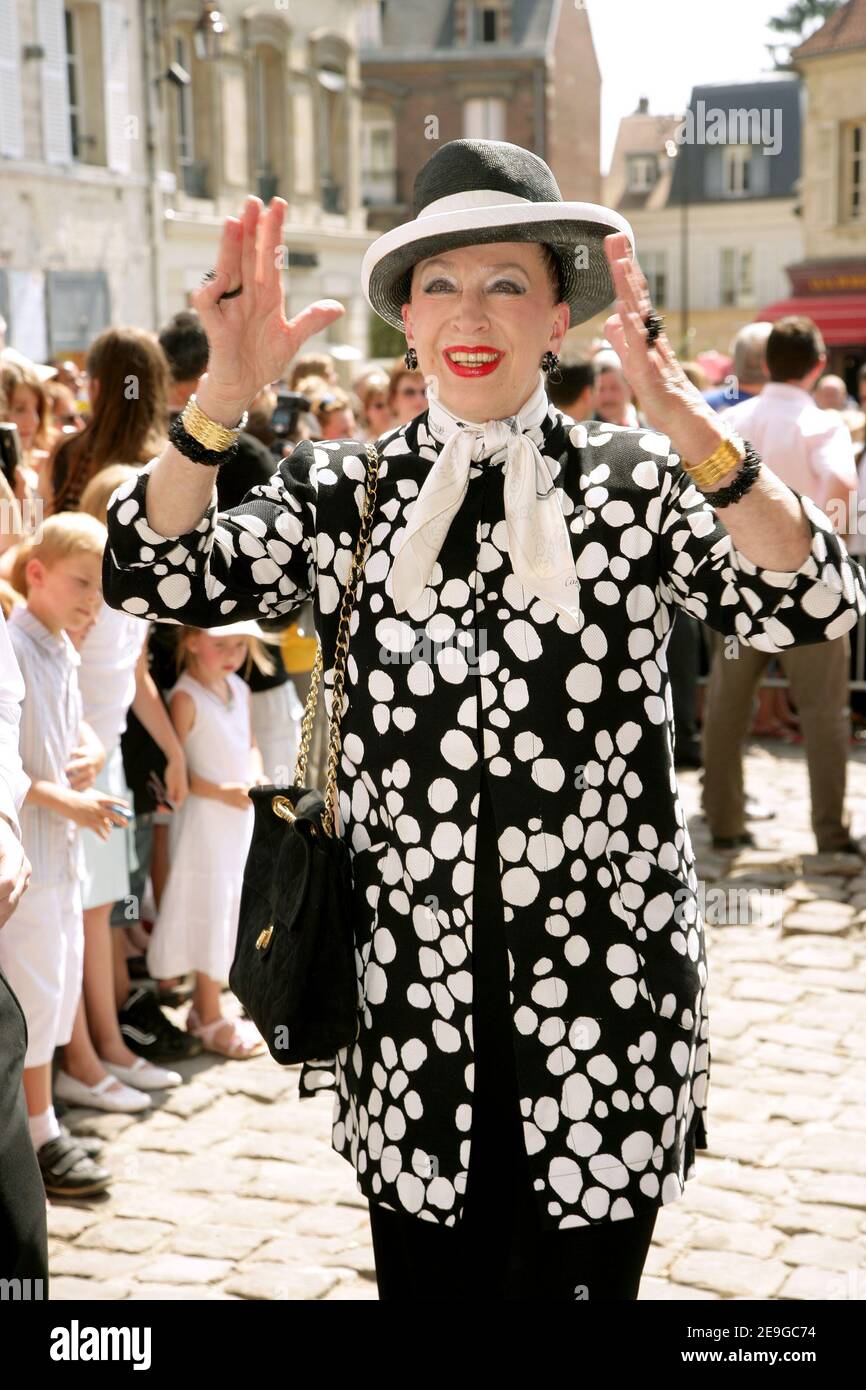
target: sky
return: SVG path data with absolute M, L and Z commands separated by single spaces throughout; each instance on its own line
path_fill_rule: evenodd
M 588 13 L 602 79 L 602 132 L 601 169 L 608 172 L 620 118 L 635 111 L 640 96 L 647 96 L 652 114 L 674 114 L 685 110 L 692 87 L 700 83 L 753 80 L 772 74 L 771 58 L 764 45 L 767 40 L 781 41 L 766 28 L 767 19 L 786 13 L 790 0 L 726 0 L 722 3 L 710 3 L 706 0 L 580 0 Z

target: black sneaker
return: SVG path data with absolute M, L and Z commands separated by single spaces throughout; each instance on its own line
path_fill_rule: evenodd
M 119 1014 L 120 1031 L 129 1049 L 153 1063 L 169 1065 L 199 1055 L 203 1049 L 202 1041 L 172 1024 L 161 1009 L 153 992 L 142 985 L 133 990 Z
M 111 1182 L 111 1174 L 105 1169 L 100 1167 L 72 1138 L 62 1135 L 45 1143 L 36 1151 L 46 1193 L 55 1196 L 88 1196 L 104 1192 Z

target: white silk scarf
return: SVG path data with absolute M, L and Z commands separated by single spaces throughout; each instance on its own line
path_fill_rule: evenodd
M 544 442 L 540 427 L 550 408 L 543 376 L 540 371 L 536 388 L 517 415 L 480 423 L 462 421 L 440 402 L 433 380 L 428 387 L 428 430 L 443 445 L 420 490 L 395 557 L 391 575 L 395 610 L 401 613 L 417 601 L 426 586 L 448 529 L 466 494 L 471 461 L 504 459 L 504 503 L 510 558 L 515 573 L 527 590 L 579 624 L 579 588 L 568 528 L 550 470 L 536 442 Z

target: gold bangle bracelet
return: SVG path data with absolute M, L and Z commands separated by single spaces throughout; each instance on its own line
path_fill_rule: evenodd
M 683 467 L 701 488 L 711 487 L 735 468 L 739 467 L 745 456 L 746 450 L 743 442 L 738 436 L 731 434 L 728 438 L 724 439 L 708 458 L 698 465 L 690 465 L 683 460 Z
M 205 414 L 199 406 L 193 394 L 184 408 L 181 419 L 185 430 L 207 449 L 216 452 L 225 451 L 235 442 L 247 419 L 246 411 L 238 426 L 230 428 L 218 423 Z

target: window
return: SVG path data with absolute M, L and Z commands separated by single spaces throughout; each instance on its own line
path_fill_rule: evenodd
M 209 196 L 208 180 L 209 168 L 207 161 L 197 157 L 197 149 L 203 142 L 197 138 L 201 133 L 197 126 L 197 80 L 195 71 L 198 61 L 194 56 L 189 34 L 174 34 L 171 44 L 172 60 L 185 71 L 191 80 L 186 84 L 173 86 L 174 100 L 174 134 L 177 168 L 180 186 L 187 196 L 204 199 Z
M 629 192 L 647 192 L 652 188 L 657 179 L 658 169 L 657 157 L 652 155 L 629 156 L 627 174 L 627 186 Z
M 192 163 L 194 156 L 193 128 L 192 87 L 191 83 L 175 87 L 177 157 L 178 165 L 182 172 L 184 167 Z M 183 36 L 176 36 L 174 40 L 174 60 L 191 76 L 191 60 L 188 39 Z
M 286 132 L 287 126 L 283 52 L 272 44 L 263 43 L 254 50 L 251 74 L 252 89 L 248 89 L 248 101 L 251 114 L 251 124 L 253 173 L 258 194 L 266 204 L 285 186 L 287 176 L 286 163 L 288 144 Z
M 658 307 L 666 306 L 668 301 L 667 268 L 667 252 L 663 250 L 651 250 L 642 252 L 640 263 L 647 281 L 650 297 L 654 305 Z
M 722 152 L 723 183 L 722 188 L 723 196 L 728 197 L 744 196 L 752 191 L 751 167 L 752 153 L 752 145 L 724 145 Z
M 256 173 L 260 176 L 270 170 L 271 156 L 267 112 L 267 70 L 265 54 L 260 49 L 254 54 L 255 138 L 255 156 L 257 168 Z
M 845 219 L 855 221 L 866 221 L 866 121 L 856 121 L 847 125 L 843 131 L 844 168 L 845 186 L 843 207 Z
M 496 42 L 499 36 L 498 32 L 499 16 L 498 11 L 491 7 L 481 7 L 476 12 L 477 37 L 483 42 Z
M 64 10 L 66 48 L 66 59 L 69 100 L 68 106 L 72 155 L 74 159 L 80 160 L 82 153 L 82 122 L 83 116 L 79 34 L 75 15 L 69 10 Z
M 502 140 L 506 139 L 505 102 L 503 98 L 491 97 L 481 97 L 467 99 L 464 104 L 464 138 Z
M 344 147 L 344 130 L 347 116 L 346 103 L 346 78 L 344 73 L 335 69 L 321 67 L 318 72 L 320 109 L 319 126 L 320 139 L 319 154 L 320 187 L 322 207 L 326 212 L 337 213 L 345 211 L 343 199 L 344 193 L 342 154 Z
M 739 250 L 735 248 L 723 248 L 721 252 L 721 302 L 723 306 L 732 306 L 749 307 L 755 303 L 753 276 L 753 259 L 751 250 Z
M 55 356 L 86 350 L 96 335 L 110 324 L 110 300 L 108 283 L 105 270 L 92 271 L 48 271 L 46 276 L 48 297 L 49 354 Z
M 390 204 L 396 202 L 396 163 L 395 128 L 393 115 L 386 106 L 367 106 L 364 110 L 362 122 L 362 198 L 365 205 Z
M 382 40 L 382 28 L 385 7 L 384 0 L 364 0 L 360 7 L 358 18 L 358 39 L 359 47 L 377 48 L 381 46 Z

